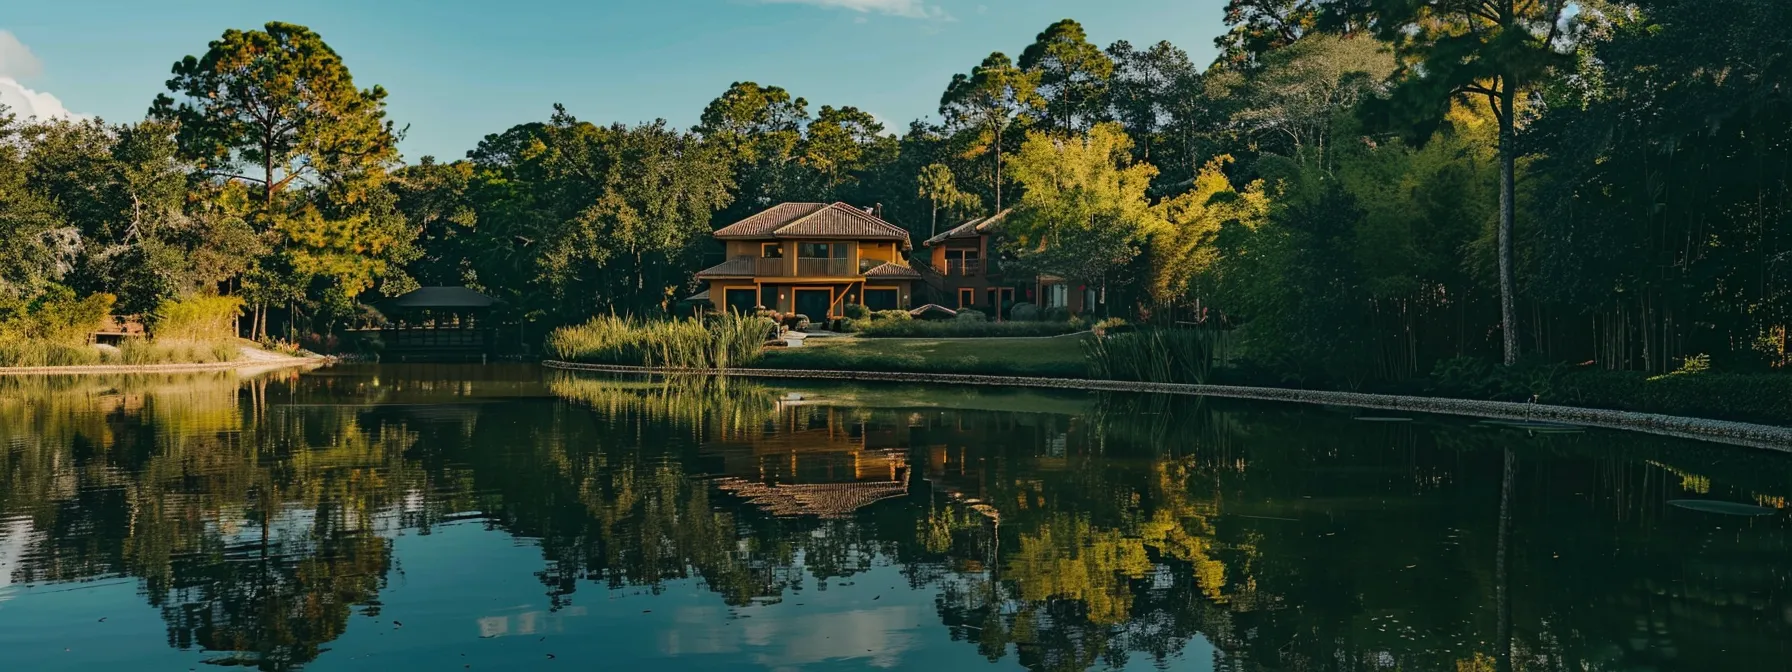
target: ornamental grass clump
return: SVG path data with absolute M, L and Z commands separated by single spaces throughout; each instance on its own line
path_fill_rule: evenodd
M 1085 341 L 1084 349 L 1092 379 L 1159 383 L 1205 384 L 1209 380 L 1213 367 L 1216 336 L 1208 330 L 1152 328 L 1098 336 Z
M 597 317 L 583 324 L 556 329 L 548 338 L 548 349 L 557 359 L 585 363 L 683 369 L 711 369 L 747 365 L 757 360 L 765 343 L 775 331 L 775 323 L 765 318 L 731 314 L 706 319 L 650 320 L 610 315 Z

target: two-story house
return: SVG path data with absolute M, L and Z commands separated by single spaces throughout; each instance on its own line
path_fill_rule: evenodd
M 1001 226 L 1013 210 L 1005 210 L 992 216 L 967 221 L 925 241 L 930 271 L 925 278 L 936 295 L 933 302 L 954 309 L 975 309 L 995 319 L 1006 319 L 1013 305 L 1018 302 L 1036 303 L 1040 308 L 1063 307 L 1076 315 L 1093 302 L 1087 290 L 1075 291 L 1063 279 L 1047 275 L 1027 275 L 1010 272 L 1003 267 L 998 254 Z
M 805 315 L 814 321 L 843 315 L 844 305 L 861 304 L 874 311 L 909 308 L 913 283 L 922 277 L 910 266 L 904 253 L 913 248 L 907 231 L 866 211 L 843 203 L 783 203 L 715 231 L 713 235 L 725 245 L 727 261 L 696 274 L 709 288 L 703 293 L 717 311 L 752 312 L 758 308 Z

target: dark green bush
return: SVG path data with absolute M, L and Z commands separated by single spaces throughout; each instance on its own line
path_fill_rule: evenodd
M 955 320 L 973 322 L 981 322 L 986 321 L 987 317 L 984 313 L 973 309 L 961 309 L 956 313 Z
M 844 317 L 851 320 L 869 319 L 871 311 L 863 305 L 847 303 L 842 309 Z
M 912 320 L 913 316 L 907 311 L 903 310 L 886 310 L 872 313 L 870 317 L 873 321 L 892 320 L 896 320 L 905 321 Z
M 1011 320 L 1020 321 L 1038 321 L 1041 317 L 1041 311 L 1037 305 L 1029 302 L 1021 302 L 1013 305 L 1010 311 Z
M 1066 323 L 1034 322 L 996 322 L 961 320 L 940 321 L 916 320 L 878 320 L 864 325 L 862 336 L 869 338 L 991 338 L 1014 337 L 1044 337 L 1068 334 L 1077 331 L 1076 326 Z
M 1067 307 L 1055 306 L 1044 310 L 1042 314 L 1044 320 L 1055 322 L 1068 322 L 1072 317 Z
M 1744 374 L 1709 372 L 1655 376 L 1634 372 L 1576 369 L 1561 376 L 1551 393 L 1540 400 L 1546 403 L 1730 420 L 1775 423 L 1792 422 L 1792 373 Z

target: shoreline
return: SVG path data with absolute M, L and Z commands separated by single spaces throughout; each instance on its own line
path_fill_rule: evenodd
M 737 377 L 838 380 L 872 382 L 926 383 L 1185 395 L 1338 406 L 1499 419 L 1540 421 L 1630 431 L 1732 444 L 1782 452 L 1792 452 L 1792 427 L 1615 410 L 1509 402 L 1278 388 L 1156 383 L 1106 380 L 954 374 L 736 368 L 713 370 L 693 370 L 586 364 L 543 359 L 542 367 L 560 370 L 626 374 L 693 374 Z
M 330 363 L 330 358 L 283 358 L 247 359 L 199 364 L 176 363 L 172 364 L 132 365 L 94 365 L 39 367 L 0 367 L 0 376 L 88 375 L 109 374 L 146 374 L 207 372 L 252 369 L 272 370 Z

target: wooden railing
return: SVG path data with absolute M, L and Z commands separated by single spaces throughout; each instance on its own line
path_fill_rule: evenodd
M 782 258 L 756 258 L 756 277 L 783 277 L 789 275 L 786 259 Z
M 975 276 L 983 274 L 984 270 L 983 260 L 978 259 L 948 259 L 946 263 L 947 267 L 946 275 Z
M 858 270 L 849 258 L 798 258 L 796 276 L 801 277 L 842 277 L 859 275 Z

